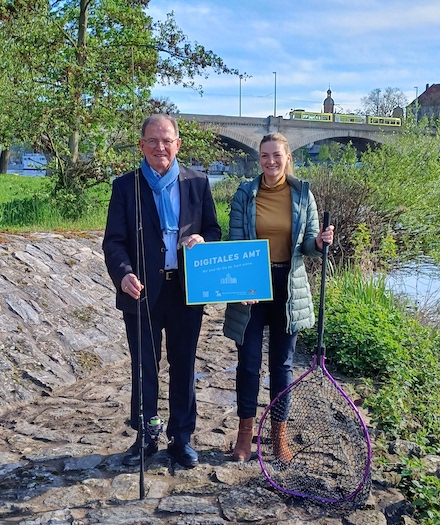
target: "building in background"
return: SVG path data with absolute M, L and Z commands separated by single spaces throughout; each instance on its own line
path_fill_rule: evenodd
M 419 95 L 407 108 L 407 115 L 409 111 L 416 115 L 416 120 L 419 121 L 425 116 L 431 119 L 436 120 L 440 118 L 440 84 L 433 84 L 430 86 L 426 83 L 426 88 L 424 92 Z
M 334 101 L 332 97 L 331 96 L 332 91 L 331 93 L 330 87 L 327 91 L 327 96 L 323 103 L 324 113 L 333 113 L 334 111 Z

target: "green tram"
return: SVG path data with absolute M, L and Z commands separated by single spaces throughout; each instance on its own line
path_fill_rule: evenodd
M 314 122 L 331 122 L 349 124 L 365 124 L 383 126 L 401 126 L 401 119 L 394 117 L 369 116 L 349 114 L 327 113 L 311 112 L 298 109 L 299 110 L 293 110 L 289 113 L 290 119 Z

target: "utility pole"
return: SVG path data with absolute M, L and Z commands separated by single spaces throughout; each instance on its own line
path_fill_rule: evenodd
M 274 111 L 273 116 L 276 117 L 276 105 L 277 99 L 276 101 L 277 93 L 277 73 L 275 72 L 273 72 L 274 76 Z

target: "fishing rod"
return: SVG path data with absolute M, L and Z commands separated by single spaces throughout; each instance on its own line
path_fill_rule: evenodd
M 148 296 L 145 255 L 145 249 L 143 231 L 142 206 L 141 199 L 139 169 L 137 165 L 135 149 L 136 123 L 136 97 L 134 85 L 134 53 L 131 47 L 132 69 L 132 81 L 133 85 L 132 89 L 133 99 L 133 151 L 135 204 L 135 215 L 137 227 L 136 244 L 136 261 L 137 269 L 140 279 L 141 257 L 143 270 L 142 281 L 144 285 L 144 298 L 142 299 L 140 294 L 137 300 L 137 324 L 138 336 L 137 340 L 138 378 L 139 391 L 138 408 L 138 438 L 140 438 L 140 466 L 139 489 L 139 499 L 145 499 L 145 482 L 144 478 L 145 468 L 145 458 L 144 458 L 146 430 L 153 441 L 158 441 L 163 430 L 164 426 L 164 420 L 157 415 L 151 417 L 145 426 L 144 413 L 143 382 L 142 351 L 142 319 L 141 304 L 144 300 L 151 340 L 151 346 L 154 358 L 157 377 L 159 372 L 159 368 L 152 328 L 151 314 Z

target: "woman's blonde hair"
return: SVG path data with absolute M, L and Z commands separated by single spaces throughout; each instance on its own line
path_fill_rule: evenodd
M 288 141 L 284 135 L 280 133 L 272 133 L 265 135 L 262 139 L 260 143 L 260 152 L 262 144 L 268 142 L 273 141 L 281 143 L 284 147 L 287 154 L 290 154 L 290 146 Z M 286 173 L 292 175 L 293 175 L 293 165 L 292 158 L 286 166 Z

